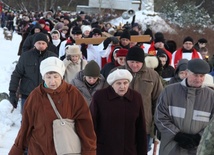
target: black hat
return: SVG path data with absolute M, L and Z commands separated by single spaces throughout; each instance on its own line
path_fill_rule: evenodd
M 83 72 L 83 73 L 85 76 L 98 77 L 100 76 L 100 68 L 98 64 L 93 60 L 91 60 L 85 67 L 84 71 Z
M 92 31 L 92 35 L 96 34 L 96 33 L 100 35 L 102 35 L 102 33 L 100 29 L 98 28 L 94 28 Z
M 142 62 L 144 62 L 144 58 L 145 58 L 144 54 L 144 50 L 141 48 L 137 46 L 135 46 L 131 47 L 128 51 L 127 56 L 126 54 L 126 59 L 127 61 L 130 60 Z
M 205 61 L 201 59 L 200 59 L 196 58 L 198 59 L 193 59 L 189 61 L 188 62 L 187 66 L 188 70 L 189 70 L 194 73 L 197 74 L 206 74 L 210 72 L 210 68 L 209 64 Z
M 130 35 L 139 35 L 139 33 L 138 32 L 134 30 L 130 30 Z
M 183 44 L 188 41 L 194 43 L 193 39 L 189 36 L 188 35 L 185 39 L 184 37 Z
M 85 14 L 85 12 L 84 11 L 80 11 L 79 15 L 80 14 Z
M 154 34 L 155 38 L 154 41 L 155 43 L 160 42 L 165 43 L 165 41 L 163 33 L 159 32 L 157 32 L 156 34 L 155 32 L 155 36 Z
M 120 39 L 125 38 L 130 40 L 131 37 L 129 31 L 128 30 L 124 30 L 121 35 L 120 38 Z
M 73 26 L 72 33 L 73 34 L 82 34 L 82 31 L 80 27 L 76 26 L 74 28 Z
M 34 36 L 33 41 L 34 45 L 37 41 L 45 41 L 48 45 L 48 40 L 46 34 L 42 33 L 36 33 Z
M 64 20 L 66 20 L 70 21 L 70 17 L 68 16 L 64 16 Z
M 76 21 L 82 21 L 82 17 L 78 16 L 77 17 Z
M 208 41 L 204 38 L 202 38 L 197 41 L 200 43 L 207 43 Z

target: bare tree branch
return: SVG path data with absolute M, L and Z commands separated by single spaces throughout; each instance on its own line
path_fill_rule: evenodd
M 204 2 L 205 4 L 205 0 L 201 0 L 203 1 L 197 6 L 196 7 L 196 8 L 200 8 L 201 7 Z

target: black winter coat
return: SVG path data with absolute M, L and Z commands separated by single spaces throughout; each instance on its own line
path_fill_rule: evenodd
M 14 71 L 13 71 L 9 85 L 9 91 L 12 92 L 16 92 L 18 88 L 18 86 L 21 94 L 26 97 L 30 94 L 33 89 L 39 85 L 42 81 L 42 77 L 40 73 L 40 69 L 39 69 L 41 61 L 48 57 L 53 56 L 57 57 L 58 56 L 54 53 L 46 50 L 41 52 L 34 48 L 33 49 L 27 52 L 22 53 L 16 66 Z M 19 86 L 19 82 L 20 82 L 20 86 Z

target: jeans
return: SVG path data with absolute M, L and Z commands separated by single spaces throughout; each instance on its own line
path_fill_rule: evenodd
M 21 98 L 21 114 L 23 114 L 24 102 L 25 104 L 26 99 L 27 98 Z
M 147 152 L 149 152 L 150 151 L 152 147 L 151 146 L 153 142 L 153 138 L 151 138 L 150 134 L 147 134 Z

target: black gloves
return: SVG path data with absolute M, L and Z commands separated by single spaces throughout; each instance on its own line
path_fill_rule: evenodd
M 67 54 L 66 59 L 71 61 L 71 55 L 68 55 Z
M 176 134 L 174 138 L 175 141 L 178 142 L 178 145 L 183 148 L 186 149 L 191 149 L 197 147 L 199 144 L 201 137 L 199 134 L 188 134 L 180 132 Z
M 86 60 L 87 58 L 87 49 L 88 45 L 84 43 L 81 44 L 81 49 L 80 49 L 82 52 L 82 54 Z
M 14 108 L 17 108 L 18 100 L 18 99 L 15 92 L 10 92 L 10 95 L 9 100 L 11 104 L 12 104 Z
M 104 46 L 103 50 L 105 50 L 111 42 L 114 44 L 118 44 L 119 42 L 118 38 L 116 37 L 108 37 L 108 38 L 104 40 L 103 44 Z

